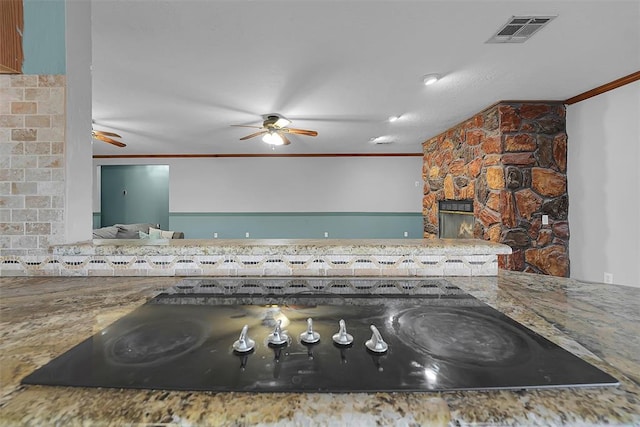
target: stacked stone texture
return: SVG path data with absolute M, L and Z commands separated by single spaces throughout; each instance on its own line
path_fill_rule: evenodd
M 0 256 L 46 255 L 50 244 L 62 243 L 64 236 L 65 178 L 64 174 L 65 154 L 65 75 L 0 75 Z
M 569 241 L 567 180 L 566 174 L 567 138 L 565 127 L 565 107 L 559 103 L 528 103 L 504 102 L 493 106 L 443 133 L 424 142 L 423 179 L 425 183 L 423 200 L 424 234 L 425 238 L 435 238 L 438 234 L 438 200 L 474 200 L 474 215 L 476 219 L 473 237 L 506 244 L 513 248 L 513 255 L 500 258 L 500 267 L 511 270 L 540 273 L 565 277 L 569 275 L 568 245 Z M 542 215 L 549 215 L 549 225 L 542 225 Z

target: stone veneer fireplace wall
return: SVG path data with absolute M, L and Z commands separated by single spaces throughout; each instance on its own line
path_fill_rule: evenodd
M 565 127 L 565 106 L 558 102 L 504 102 L 497 103 L 445 132 L 424 142 L 423 179 L 425 183 L 423 200 L 424 238 L 438 237 L 438 200 L 474 200 L 474 215 L 476 219 L 473 237 L 506 244 L 513 249 L 513 255 L 500 257 L 500 267 L 505 269 L 569 277 L 569 245 L 568 202 L 566 169 L 567 149 L 567 137 Z M 542 225 L 543 215 L 548 215 L 548 224 Z

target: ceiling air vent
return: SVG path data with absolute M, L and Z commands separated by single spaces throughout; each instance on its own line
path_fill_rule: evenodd
M 505 25 L 504 25 L 485 43 L 522 43 L 529 39 L 534 34 L 556 17 L 557 16 L 512 16 Z

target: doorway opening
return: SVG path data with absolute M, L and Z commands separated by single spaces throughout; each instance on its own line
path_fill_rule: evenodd
M 101 165 L 100 223 L 101 227 L 117 224 L 123 224 L 146 223 L 159 224 L 162 229 L 169 229 L 169 165 Z

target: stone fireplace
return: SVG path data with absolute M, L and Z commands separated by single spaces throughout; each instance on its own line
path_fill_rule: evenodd
M 568 277 L 569 273 L 568 246 L 569 242 L 568 203 L 566 172 L 567 136 L 565 129 L 565 106 L 559 102 L 505 102 L 495 104 L 465 121 L 423 143 L 424 159 L 423 165 L 424 195 L 423 200 L 424 238 L 439 237 L 440 201 L 473 200 L 473 238 L 508 244 L 512 249 L 513 255 L 500 257 L 500 268 Z

